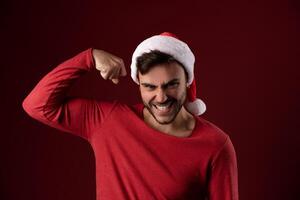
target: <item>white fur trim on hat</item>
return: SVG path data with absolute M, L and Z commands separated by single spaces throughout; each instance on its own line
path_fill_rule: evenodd
M 194 67 L 195 59 L 194 55 L 190 49 L 187 44 L 180 40 L 173 37 L 161 35 L 155 35 L 145 40 L 137 46 L 137 47 L 134 52 L 132 57 L 131 70 L 131 76 L 134 81 L 138 84 L 139 84 L 137 76 L 137 72 L 136 59 L 144 53 L 148 53 L 153 50 L 157 50 L 168 54 L 172 56 L 178 61 L 182 64 L 183 64 L 188 74 L 188 84 L 189 86 L 192 82 L 194 78 Z
M 206 110 L 206 106 L 204 102 L 200 99 L 197 99 L 193 102 L 187 102 L 185 105 L 188 111 L 196 115 L 198 115 L 198 116 L 203 114 Z

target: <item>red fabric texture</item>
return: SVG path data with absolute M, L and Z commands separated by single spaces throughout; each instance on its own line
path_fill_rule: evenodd
M 142 115 L 143 105 L 130 106 L 119 102 L 104 102 L 77 98 L 73 99 L 67 99 L 66 94 L 76 80 L 94 67 L 92 56 L 92 49 L 88 49 L 58 66 L 46 75 L 36 86 L 23 102 L 23 107 L 30 116 L 44 123 L 62 131 L 68 132 L 88 140 L 94 151 L 96 168 L 97 200 L 122 200 L 126 199 L 147 200 L 153 199 L 164 200 L 190 200 L 194 199 L 203 200 L 207 198 L 211 200 L 238 200 L 237 164 L 235 151 L 229 136 L 214 125 L 202 118 L 195 116 L 196 125 L 191 136 L 184 138 L 180 138 L 162 133 L 151 128 L 144 123 Z
M 168 36 L 173 37 L 177 39 L 179 39 L 179 37 L 172 33 L 168 32 L 164 32 L 160 34 L 160 35 L 164 36 Z
M 196 96 L 196 86 L 195 79 L 193 79 L 193 81 L 189 87 L 187 91 L 187 95 L 189 102 L 193 102 L 197 99 Z

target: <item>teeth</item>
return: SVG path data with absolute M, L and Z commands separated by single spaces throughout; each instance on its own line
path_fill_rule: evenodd
M 165 110 L 169 107 L 163 106 L 157 106 L 158 109 L 163 111 L 164 110 Z
M 169 109 L 168 108 L 171 104 L 171 102 L 168 103 L 164 105 L 155 105 L 156 108 L 162 111 L 167 110 L 165 109 Z

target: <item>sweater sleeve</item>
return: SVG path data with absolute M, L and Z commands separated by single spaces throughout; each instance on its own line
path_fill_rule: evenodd
M 23 102 L 23 108 L 29 115 L 39 121 L 57 129 L 77 135 L 89 140 L 93 130 L 97 124 L 101 124 L 112 108 L 112 104 L 106 103 L 100 103 L 92 100 L 77 98 L 72 99 L 67 97 L 67 93 L 75 81 L 87 72 L 92 70 L 94 63 L 92 55 L 92 50 L 91 48 L 62 63 L 55 68 L 45 76 L 40 81 L 25 99 Z
M 209 200 L 238 200 L 238 178 L 237 165 L 236 154 L 232 142 L 228 136 L 226 141 L 222 148 L 213 159 L 212 163 L 211 174 L 209 184 Z

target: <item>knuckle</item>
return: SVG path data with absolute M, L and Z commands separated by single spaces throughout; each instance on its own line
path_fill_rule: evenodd
M 108 77 L 106 73 L 101 73 L 102 78 L 106 80 L 107 80 Z
M 122 58 L 119 58 L 119 62 L 123 64 L 124 62 Z
M 118 64 L 123 64 L 123 62 L 124 62 L 122 58 L 117 58 L 116 60 Z

